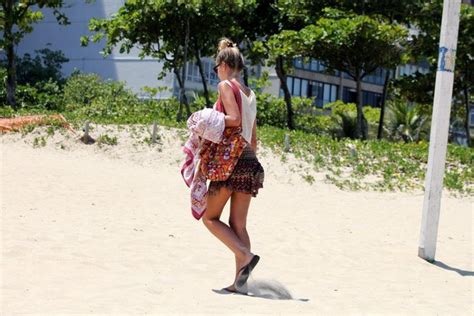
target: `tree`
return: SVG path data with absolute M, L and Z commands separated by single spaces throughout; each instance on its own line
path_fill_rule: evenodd
M 255 64 L 265 63 L 269 66 L 274 66 L 280 82 L 280 86 L 283 91 L 287 112 L 287 125 L 289 129 L 294 129 L 294 115 L 292 106 L 291 95 L 286 82 L 288 72 L 292 70 L 293 64 L 293 60 L 296 56 L 292 46 L 285 42 L 279 42 L 276 36 L 284 30 L 299 30 L 305 25 L 302 21 L 294 19 L 288 16 L 286 9 L 286 4 L 278 0 L 259 1 L 253 12 L 242 12 L 240 27 L 242 39 L 246 44 L 248 58 Z
M 240 10 L 247 4 L 254 2 L 250 0 L 233 1 L 229 0 L 196 0 L 192 1 L 176 0 L 137 0 L 126 2 L 115 15 L 108 19 L 91 19 L 89 29 L 97 34 L 87 37 L 82 37 L 82 44 L 86 45 L 91 40 L 96 42 L 106 37 L 106 46 L 103 51 L 105 55 L 111 54 L 114 47 L 119 47 L 120 53 L 128 52 L 135 47 L 140 49 L 140 57 L 150 56 L 164 62 L 163 71 L 157 76 L 160 80 L 167 72 L 171 71 L 175 74 L 180 90 L 180 106 L 177 118 L 178 122 L 183 119 L 182 110 L 182 105 L 185 105 L 188 117 L 191 113 L 185 93 L 185 66 L 189 59 L 190 51 L 200 63 L 200 56 L 210 54 L 211 47 L 215 50 L 217 39 L 233 25 L 233 19 L 227 19 Z M 201 76 L 204 77 L 201 64 Z M 203 86 L 205 82 L 203 77 Z
M 234 41 L 241 44 L 240 49 L 243 54 L 247 53 L 245 39 L 249 38 L 242 25 L 247 25 L 247 18 L 258 12 L 257 2 L 255 0 L 233 1 L 227 3 L 217 0 L 207 0 L 202 2 L 198 10 L 192 10 L 190 17 L 190 23 L 193 30 L 190 35 L 191 48 L 199 70 L 206 100 L 207 107 L 211 106 L 207 85 L 207 79 L 204 73 L 201 56 L 215 56 L 218 40 L 224 37 L 229 37 Z M 247 73 L 245 68 L 244 73 Z
M 426 74 L 417 73 L 413 75 L 404 77 L 398 80 L 397 84 L 401 92 L 408 100 L 420 103 L 433 103 L 435 80 L 438 58 L 438 51 L 443 1 L 439 0 L 427 2 L 421 7 L 417 15 L 414 16 L 414 22 L 419 32 L 414 38 L 411 46 L 410 53 L 411 57 L 414 62 L 428 62 L 430 72 Z M 469 128 L 468 123 L 469 107 L 473 97 L 474 81 L 474 8 L 466 4 L 461 4 L 460 22 L 457 47 L 453 96 L 455 100 L 462 100 L 461 103 L 464 104 L 464 119 L 467 138 L 469 143 Z M 457 111 L 454 105 L 452 110 Z
M 362 110 L 362 94 L 361 83 L 363 78 L 380 67 L 391 68 L 401 63 L 404 55 L 402 49 L 405 44 L 408 32 L 404 25 L 392 24 L 386 19 L 380 16 L 359 15 L 334 9 L 324 9 L 324 16 L 315 23 L 307 26 L 298 32 L 290 31 L 283 32 L 282 36 L 296 45 L 302 55 L 316 58 L 324 62 L 328 68 L 346 72 L 356 83 L 357 89 L 357 116 L 356 137 L 362 139 L 367 139 L 368 133 L 368 125 Z
M 253 50 L 260 53 L 265 56 L 268 61 L 267 65 L 274 66 L 280 82 L 280 87 L 283 91 L 284 98 L 287 110 L 287 127 L 291 130 L 295 129 L 294 120 L 294 114 L 292 106 L 291 94 L 287 84 L 287 73 L 293 68 L 293 59 L 300 54 L 296 48 L 298 46 L 291 42 L 292 38 L 280 35 L 286 33 L 274 34 L 266 41 L 256 41 Z
M 424 1 L 420 0 L 360 0 L 356 1 L 352 0 L 322 0 L 318 1 L 308 0 L 293 1 L 289 0 L 280 0 L 279 3 L 280 8 L 285 11 L 291 20 L 306 24 L 312 24 L 320 18 L 324 16 L 324 8 L 329 7 L 361 15 L 380 17 L 385 18 L 390 24 L 397 23 L 410 27 L 413 21 L 413 16 L 418 13 Z M 393 78 L 389 74 L 395 73 L 395 69 L 386 69 L 382 100 L 380 104 L 381 109 L 380 113 L 378 133 L 378 139 L 382 138 L 382 133 L 386 100 L 388 98 L 390 83 Z
M 41 9 L 46 8 L 51 8 L 59 24 L 68 24 L 68 18 L 59 10 L 63 5 L 64 0 L 0 0 L 1 7 L 0 14 L 0 29 L 3 33 L 3 37 L 0 40 L 0 48 L 5 50 L 7 58 L 7 80 L 6 84 L 7 96 L 7 101 L 12 107 L 16 107 L 16 73 L 15 48 L 26 34 L 32 32 L 33 28 L 31 25 L 39 21 L 43 18 Z M 32 6 L 37 6 L 40 10 L 34 10 Z

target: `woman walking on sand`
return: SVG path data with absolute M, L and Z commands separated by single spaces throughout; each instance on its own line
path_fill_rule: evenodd
M 256 97 L 253 91 L 240 81 L 240 73 L 244 66 L 244 61 L 242 55 L 236 45 L 228 39 L 224 38 L 219 42 L 216 63 L 214 69 L 220 80 L 218 87 L 219 97 L 223 105 L 226 127 L 241 127 L 243 137 L 248 144 L 243 151 L 232 173 L 226 181 L 211 181 L 208 192 L 207 207 L 202 219 L 205 226 L 235 254 L 236 273 L 233 284 L 223 289 L 232 292 L 241 291 L 253 269 L 259 261 L 259 256 L 252 253 L 250 239 L 246 228 L 247 216 L 251 198 L 256 196 L 259 189 L 263 187 L 264 171 L 256 156 L 257 147 L 256 130 Z M 222 211 L 230 198 L 230 212 L 229 225 L 222 222 L 220 218 Z M 241 95 L 241 113 L 234 93 L 233 86 L 238 88 Z

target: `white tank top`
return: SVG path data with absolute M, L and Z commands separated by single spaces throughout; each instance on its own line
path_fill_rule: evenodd
M 248 96 L 241 90 L 239 89 L 241 95 L 242 103 L 242 111 L 241 115 L 242 121 L 242 135 L 247 142 L 251 144 L 253 127 L 255 120 L 257 111 L 256 104 L 256 96 L 252 89 L 250 91 L 250 95 Z M 232 84 L 227 80 L 224 81 L 229 85 Z

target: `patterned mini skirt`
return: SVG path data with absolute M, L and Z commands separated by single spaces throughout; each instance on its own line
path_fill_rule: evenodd
M 249 144 L 244 149 L 232 173 L 226 181 L 211 181 L 208 190 L 208 195 L 214 195 L 218 193 L 223 186 L 232 191 L 247 193 L 252 195 L 255 198 L 259 189 L 263 188 L 264 174 L 264 170 L 257 158 L 255 153 Z

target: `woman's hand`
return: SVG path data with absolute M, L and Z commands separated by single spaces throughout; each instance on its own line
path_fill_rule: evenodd
M 239 109 L 232 88 L 227 84 L 221 82 L 218 86 L 219 93 L 221 101 L 226 113 L 225 118 L 225 127 L 237 127 L 241 125 L 241 117 Z

